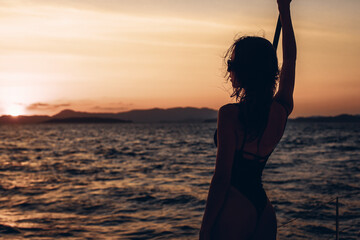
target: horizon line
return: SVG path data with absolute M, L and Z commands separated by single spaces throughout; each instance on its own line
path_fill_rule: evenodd
M 145 111 L 158 109 L 160 110 L 181 109 L 187 108 L 200 109 L 207 109 L 215 111 L 219 111 L 217 110 L 212 108 L 206 107 L 194 107 L 190 106 L 182 107 L 179 106 L 177 107 L 164 108 L 158 107 L 149 108 L 145 109 L 146 108 L 133 109 L 117 112 L 98 112 L 86 111 L 76 110 L 68 108 L 65 108 L 52 115 L 48 114 L 30 114 L 32 115 L 24 114 L 18 115 L 4 114 L 0 115 L 0 117 L 11 117 L 15 118 L 22 117 L 26 117 L 45 116 L 52 117 L 62 112 L 67 111 L 71 111 L 79 113 L 101 114 L 117 114 L 129 112 L 134 111 Z M 325 117 L 335 117 L 344 115 L 355 116 L 360 116 L 360 113 L 353 114 L 347 113 L 338 113 L 340 114 L 330 115 L 314 115 L 304 116 L 290 117 L 291 115 L 290 113 L 289 119 L 304 118 Z
M 116 114 L 134 111 L 144 111 L 158 109 L 162 110 L 179 109 L 184 108 L 203 109 L 207 109 L 215 111 L 219 111 L 217 110 L 212 108 L 206 107 L 195 107 L 189 106 L 183 107 L 177 106 L 179 107 L 160 108 L 162 107 L 143 108 L 136 108 L 128 110 L 112 112 L 100 112 L 86 111 L 76 110 L 69 108 L 65 108 L 61 110 L 54 114 L 30 114 L 32 115 L 26 114 L 14 115 L 8 114 L 4 114 L 0 115 L 0 117 L 7 116 L 13 117 L 30 116 L 53 116 L 58 114 L 64 111 L 71 111 L 81 113 L 101 114 Z

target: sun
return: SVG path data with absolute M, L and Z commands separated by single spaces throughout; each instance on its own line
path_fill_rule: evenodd
M 7 106 L 5 110 L 5 114 L 8 115 L 12 115 L 10 116 L 16 117 L 20 115 L 24 114 L 24 107 L 18 104 L 12 104 L 8 106 Z

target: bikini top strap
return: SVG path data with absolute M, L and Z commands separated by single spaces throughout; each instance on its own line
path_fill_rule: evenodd
M 273 152 L 271 151 L 268 155 L 264 156 L 260 156 L 256 154 L 245 151 L 244 152 L 244 147 L 246 142 L 247 136 L 247 132 L 245 129 L 244 134 L 243 140 L 240 151 L 241 151 L 243 155 L 244 154 L 253 155 L 251 156 L 255 157 L 255 159 L 260 160 L 264 159 L 267 160 L 271 154 Z

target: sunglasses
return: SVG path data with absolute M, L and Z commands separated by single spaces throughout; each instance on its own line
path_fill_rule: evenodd
M 234 70 L 234 61 L 230 60 L 228 60 L 227 63 L 227 71 L 230 72 Z

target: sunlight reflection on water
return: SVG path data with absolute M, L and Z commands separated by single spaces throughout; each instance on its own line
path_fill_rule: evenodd
M 0 233 L 7 238 L 57 238 L 65 237 L 71 239 L 87 238 L 91 239 L 108 238 L 133 239 L 195 239 L 198 233 L 208 189 L 214 166 L 216 150 L 212 138 L 216 126 L 212 123 L 174 124 L 44 125 L 0 126 L 0 133 L 2 137 L 0 141 Z M 341 195 L 360 190 L 358 183 L 360 179 L 358 162 L 360 153 L 359 124 L 302 124 L 289 122 L 283 139 L 269 161 L 264 171 L 264 186 L 276 209 L 279 225 L 294 217 L 300 217 L 295 223 L 279 229 L 279 239 L 328 239 L 334 237 L 334 204 L 328 205 L 316 212 L 308 213 L 312 208 L 337 194 Z M 347 227 L 359 222 L 360 201 L 358 196 L 341 199 L 342 226 Z M 351 229 L 341 234 L 348 239 L 356 239 L 356 231 Z

